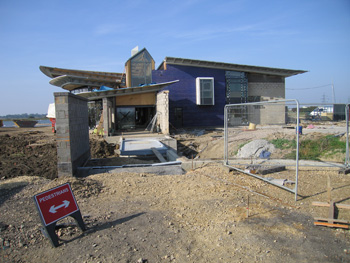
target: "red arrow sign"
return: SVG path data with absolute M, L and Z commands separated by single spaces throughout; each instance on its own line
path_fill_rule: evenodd
M 34 197 L 37 206 L 40 213 L 42 219 L 45 225 L 46 226 L 59 220 L 79 210 L 78 206 L 75 199 L 71 189 L 69 183 L 67 183 L 57 187 L 36 195 Z

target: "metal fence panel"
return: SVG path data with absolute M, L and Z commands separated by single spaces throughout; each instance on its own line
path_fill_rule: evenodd
M 225 106 L 224 163 L 228 166 L 275 185 L 295 194 L 295 199 L 297 197 L 299 165 L 305 166 L 334 167 L 344 168 L 349 166 L 349 104 L 301 104 L 296 100 L 279 100 L 251 103 L 231 104 Z M 328 156 L 323 156 L 322 147 L 310 150 L 308 143 L 319 139 L 319 144 L 330 144 L 334 138 L 341 138 L 339 144 L 343 145 L 346 137 L 346 147 L 328 152 Z M 286 171 L 264 175 L 258 175 L 253 167 L 266 168 L 286 165 Z M 289 181 L 294 180 L 294 184 L 288 185 L 280 184 L 286 180 Z M 325 161 L 328 157 L 334 155 L 337 161 Z M 291 173 L 295 168 L 295 174 Z M 342 161 L 338 160 L 345 157 Z

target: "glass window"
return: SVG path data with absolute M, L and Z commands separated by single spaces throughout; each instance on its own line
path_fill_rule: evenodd
M 210 78 L 206 77 L 204 78 L 198 77 L 200 78 L 196 78 L 196 104 L 199 105 L 214 105 L 214 78 Z
M 226 77 L 226 103 L 229 104 L 244 103 L 248 102 L 248 82 L 246 74 L 244 72 L 230 71 L 226 71 L 225 75 Z

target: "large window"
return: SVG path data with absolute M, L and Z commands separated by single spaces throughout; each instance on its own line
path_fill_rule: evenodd
M 227 71 L 225 72 L 226 80 L 226 104 L 235 104 L 244 103 L 248 102 L 248 80 L 246 74 L 243 72 L 231 71 Z
M 196 79 L 196 104 L 199 105 L 214 105 L 214 78 L 206 77 L 199 77 L 197 78 Z

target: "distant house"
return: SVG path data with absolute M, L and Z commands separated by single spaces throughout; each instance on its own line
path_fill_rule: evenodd
M 144 129 L 157 116 L 155 124 L 163 133 L 169 133 L 169 126 L 176 127 L 195 127 L 224 126 L 224 105 L 231 104 L 253 102 L 285 98 L 285 78 L 294 75 L 304 73 L 305 71 L 254 66 L 208 61 L 168 57 L 155 70 L 155 61 L 145 48 L 133 53 L 126 63 L 124 73 L 118 73 L 64 69 L 40 66 L 40 70 L 52 79 L 50 83 L 87 98 L 101 107 L 104 131 L 105 136 L 111 135 L 120 130 Z M 111 87 L 111 89 L 100 88 L 103 86 Z M 256 118 L 264 118 L 262 113 Z M 284 113 L 280 115 L 284 118 Z

